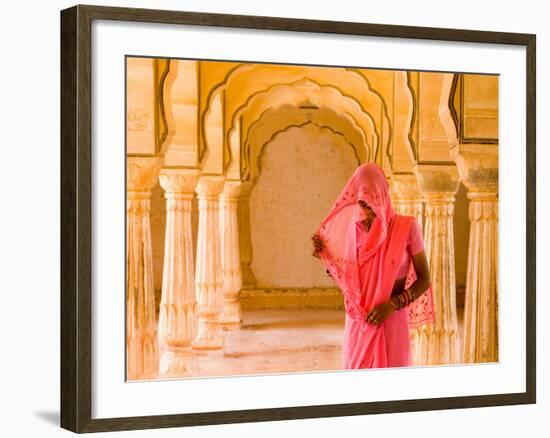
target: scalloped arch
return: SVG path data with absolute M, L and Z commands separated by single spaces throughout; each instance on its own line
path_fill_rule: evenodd
M 370 146 L 366 140 L 364 133 L 349 114 L 335 111 L 331 108 L 323 108 L 316 110 L 305 110 L 292 105 L 285 105 L 278 109 L 268 109 L 251 125 L 246 133 L 241 151 L 247 154 L 246 157 L 240 156 L 239 165 L 239 173 L 245 179 L 254 178 L 258 171 L 258 158 L 264 145 L 272 139 L 275 134 L 289 126 L 304 126 L 309 123 L 329 129 L 343 137 L 352 148 L 359 164 L 371 160 L 372 152 Z M 247 162 L 248 166 L 243 168 L 243 161 Z M 230 145 L 233 152 L 236 145 Z M 232 163 L 233 167 L 237 163 Z
M 322 86 L 306 78 L 290 84 L 274 84 L 267 89 L 250 96 L 246 102 L 241 105 L 233 115 L 230 126 L 227 132 L 226 143 L 229 145 L 237 121 L 245 111 L 250 114 L 258 114 L 258 118 L 264 112 L 274 108 L 279 108 L 290 104 L 297 105 L 316 106 L 320 108 L 330 108 L 336 110 L 340 113 L 346 113 L 354 120 L 354 124 L 360 127 L 367 141 L 373 149 L 375 157 L 379 144 L 380 136 L 376 129 L 376 123 L 372 115 L 364 111 L 355 99 L 341 94 L 338 89 L 332 86 Z M 241 132 L 248 132 L 248 126 L 240 126 Z M 249 154 L 245 149 L 241 154 L 246 158 Z M 244 161 L 244 171 L 248 167 L 248 163 Z
M 387 145 L 391 134 L 391 121 L 389 117 L 386 103 L 382 95 L 373 88 L 367 77 L 355 70 L 336 67 L 330 67 L 258 64 L 241 64 L 228 71 L 224 79 L 211 88 L 208 94 L 206 107 L 201 113 L 201 129 L 204 129 L 205 118 L 210 109 L 215 94 L 227 90 L 226 109 L 229 119 L 233 119 L 234 106 L 237 106 L 251 94 L 272 85 L 275 79 L 279 84 L 293 82 L 307 76 L 321 85 L 330 85 L 340 90 L 343 95 L 347 95 L 354 98 L 364 110 L 368 110 L 372 114 L 381 113 L 384 121 L 382 129 L 378 129 L 382 137 L 380 144 Z M 209 146 L 205 144 L 200 147 L 205 149 Z
M 258 172 L 254 176 L 252 180 L 252 184 L 255 185 L 262 172 L 262 168 L 261 163 L 263 155 L 267 145 L 273 141 L 285 132 L 293 128 L 302 128 L 311 126 L 319 128 L 320 131 L 327 130 L 332 134 L 341 137 L 347 143 L 346 137 L 342 133 L 335 130 L 330 126 L 319 124 L 315 122 L 310 121 L 306 121 L 305 123 L 298 125 L 288 125 L 285 127 L 274 132 L 271 137 L 264 142 L 259 148 L 260 152 L 257 158 L 257 162 Z M 358 161 L 358 165 L 360 164 L 360 160 L 356 153 L 355 155 Z

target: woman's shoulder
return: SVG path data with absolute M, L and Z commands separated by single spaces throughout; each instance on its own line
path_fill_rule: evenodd
M 412 215 L 401 215 L 403 219 L 409 222 L 407 242 L 407 247 L 410 254 L 414 255 L 423 250 L 424 250 L 424 242 L 422 228 L 420 223 L 417 217 Z
M 422 234 L 421 227 L 417 217 L 413 215 L 409 215 L 397 214 L 396 216 L 404 225 L 408 227 L 408 232 L 409 240 L 415 238 L 418 234 Z
M 412 215 L 396 214 L 396 217 L 400 219 L 399 220 L 410 223 L 412 225 L 418 225 L 418 222 L 417 217 Z

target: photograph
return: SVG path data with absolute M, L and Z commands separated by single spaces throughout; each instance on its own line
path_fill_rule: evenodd
M 143 436 L 199 438 L 332 438 L 348 435 L 416 438 L 539 437 L 550 421 L 550 379 L 540 379 L 549 362 L 544 296 L 545 247 L 550 245 L 550 202 L 544 202 L 550 162 L 549 86 L 550 28 L 544 2 L 528 0 L 512 7 L 497 1 L 464 0 L 453 8 L 438 1 L 336 2 L 189 0 L 120 0 L 79 2 L 9 2 L 1 30 L 4 43 L 2 157 L 2 289 L 7 300 L 3 315 L 2 436 L 51 438 L 83 433 L 114 438 Z
M 125 149 L 126 179 L 125 202 L 126 289 L 111 291 L 125 299 L 126 381 L 133 381 L 275 374 L 354 371 L 408 367 L 457 366 L 499 362 L 499 75 L 492 73 L 374 68 L 369 66 L 321 65 L 142 56 L 125 55 Z
M 76 5 L 60 11 L 60 270 L 60 426 L 79 433 L 361 416 L 382 417 L 386 414 L 432 411 L 443 426 L 452 410 L 537 404 L 536 231 L 536 33 L 523 33 L 510 24 L 467 27 L 451 20 L 434 28 L 409 22 L 404 17 L 388 20 L 347 17 L 284 16 L 88 5 Z

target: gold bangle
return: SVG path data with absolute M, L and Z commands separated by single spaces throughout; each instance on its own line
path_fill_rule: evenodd
M 404 308 L 406 304 L 405 303 L 405 297 L 403 293 L 403 292 L 398 295 L 399 303 L 399 309 L 400 309 Z
M 415 301 L 417 298 L 418 297 L 414 295 L 411 289 L 409 289 L 410 294 L 411 298 L 411 303 Z
M 396 295 L 398 302 L 397 310 L 398 309 L 402 309 L 406 307 L 415 300 L 410 289 L 406 289 L 397 295 Z
M 413 296 L 411 291 L 410 288 L 408 289 L 406 289 L 405 292 L 407 296 L 407 305 L 413 302 Z

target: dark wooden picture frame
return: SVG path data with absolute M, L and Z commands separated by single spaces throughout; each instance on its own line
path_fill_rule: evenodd
M 78 433 L 89 432 L 298 419 L 505 405 L 536 403 L 536 243 L 535 239 L 536 215 L 536 100 L 536 35 L 526 34 L 311 20 L 270 17 L 87 6 L 80 5 L 61 11 L 61 341 L 61 427 Z M 91 266 L 92 230 L 91 75 L 91 26 L 93 20 L 107 20 L 291 31 L 481 43 L 525 46 L 526 52 L 526 261 L 526 392 L 517 393 L 391 401 L 290 407 L 118 418 L 92 419 L 92 287 Z

